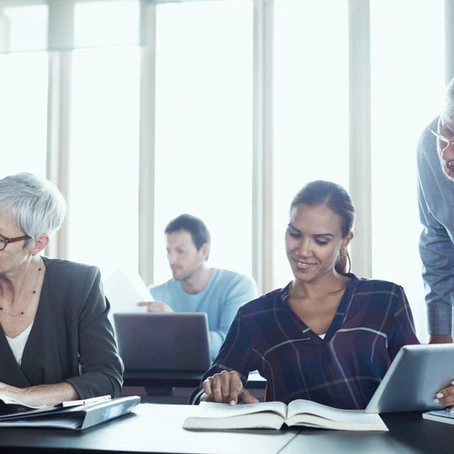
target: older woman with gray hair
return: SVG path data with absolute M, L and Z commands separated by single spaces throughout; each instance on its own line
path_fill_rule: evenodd
M 46 248 L 53 233 L 60 228 L 67 210 L 64 198 L 54 185 L 48 181 L 28 173 L 22 173 L 0 178 L 0 394 L 30 405 L 56 404 L 63 401 L 109 394 L 114 398 L 121 394 L 123 365 L 118 354 L 112 327 L 108 319 L 109 304 L 103 294 L 99 270 L 95 267 L 62 260 L 48 258 L 39 254 Z

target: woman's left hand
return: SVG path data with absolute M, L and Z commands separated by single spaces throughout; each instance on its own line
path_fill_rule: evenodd
M 434 401 L 435 403 L 439 403 L 445 406 L 446 407 L 454 406 L 454 380 L 452 381 L 451 382 L 451 386 L 449 386 L 440 390 L 436 395 Z
M 64 401 L 79 399 L 80 397 L 75 388 L 70 383 L 66 382 L 55 384 L 50 384 L 26 387 L 27 388 L 19 388 L 0 382 L 0 400 L 2 395 L 8 398 L 14 399 L 26 405 L 32 406 L 55 405 Z
M 0 398 L 2 397 L 1 396 L 17 400 L 25 404 L 29 404 L 31 402 L 27 402 L 27 398 L 24 392 L 24 389 L 19 388 L 0 382 Z

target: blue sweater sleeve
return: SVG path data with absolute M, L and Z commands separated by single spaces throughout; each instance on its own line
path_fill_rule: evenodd
M 238 274 L 232 279 L 228 286 L 224 299 L 220 303 L 222 306 L 220 321 L 218 329 L 210 331 L 212 339 L 211 342 L 211 351 L 212 359 L 215 359 L 226 337 L 227 332 L 239 308 L 244 304 L 257 297 L 257 290 L 255 282 L 251 279 L 244 275 Z

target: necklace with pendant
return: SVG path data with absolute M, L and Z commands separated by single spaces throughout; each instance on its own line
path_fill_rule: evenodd
M 38 281 L 38 279 L 42 270 L 42 266 L 39 266 L 38 269 L 36 277 L 34 286 L 34 290 L 32 292 L 30 299 L 23 310 L 16 314 L 12 314 L 8 312 L 1 306 L 0 307 L 0 314 L 5 314 L 11 317 L 19 317 L 24 315 L 26 310 L 30 305 L 34 297 L 34 296 L 37 292 L 36 288 Z M 40 256 L 40 261 L 42 260 Z

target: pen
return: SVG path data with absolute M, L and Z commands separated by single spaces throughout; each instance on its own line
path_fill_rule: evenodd
M 62 407 L 69 407 L 83 405 L 88 405 L 103 402 L 112 400 L 110 395 L 105 395 L 103 396 L 95 397 L 91 398 L 78 400 L 68 401 L 63 402 L 57 405 L 57 406 Z

